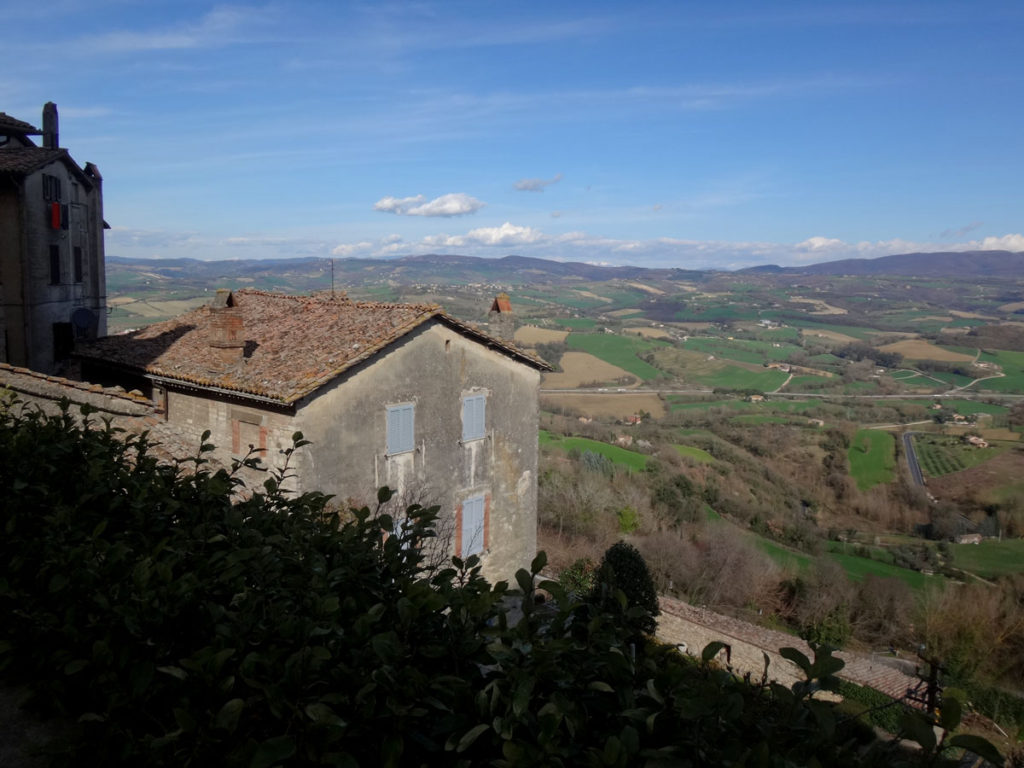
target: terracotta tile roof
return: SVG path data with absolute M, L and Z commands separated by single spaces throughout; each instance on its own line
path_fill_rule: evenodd
M 547 364 L 512 346 L 444 314 L 438 305 L 359 302 L 328 296 L 292 296 L 245 289 L 234 294 L 237 307 L 226 311 L 240 313 L 246 357 L 235 363 L 218 364 L 214 333 L 224 326 L 213 307 L 204 306 L 166 322 L 156 323 L 134 333 L 103 338 L 78 348 L 76 356 L 189 384 L 258 396 L 283 404 L 293 403 L 434 317 L 460 332 L 535 367 L 547 369 Z
M 41 131 L 29 123 L 19 120 L 9 115 L 4 112 L 0 112 L 0 132 L 5 133 L 9 132 L 27 135 L 40 135 Z
M 36 147 L 15 147 L 7 149 L 0 148 L 0 172 L 9 172 L 21 175 L 30 173 L 43 166 L 60 159 L 66 158 L 73 164 L 66 149 L 47 149 Z
M 512 312 L 510 297 L 507 293 L 502 292 L 495 297 L 490 310 L 491 312 L 508 313 Z

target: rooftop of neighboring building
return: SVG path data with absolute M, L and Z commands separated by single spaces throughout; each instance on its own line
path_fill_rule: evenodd
M 508 343 L 493 337 L 444 313 L 437 304 L 406 304 L 354 301 L 336 295 L 296 296 L 244 289 L 219 302 L 221 307 L 206 306 L 129 334 L 107 337 L 82 346 L 75 355 L 84 360 L 96 360 L 132 371 L 198 386 L 259 396 L 283 404 L 294 403 L 357 364 L 369 358 L 432 318 L 522 363 L 543 371 L 548 364 Z M 236 342 L 223 342 L 225 313 L 232 313 L 232 321 L 239 325 Z M 239 352 L 236 362 L 221 363 L 217 352 L 226 346 L 238 346 Z

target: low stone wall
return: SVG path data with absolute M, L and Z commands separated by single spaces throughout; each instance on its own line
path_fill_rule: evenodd
M 714 641 L 727 642 L 731 647 L 731 667 L 740 674 L 750 673 L 753 680 L 759 680 L 764 669 L 764 653 L 768 654 L 770 661 L 767 677 L 788 686 L 801 679 L 802 675 L 796 665 L 781 657 L 778 652 L 782 647 L 794 647 L 812 659 L 812 651 L 802 639 L 662 596 L 659 600 L 662 613 L 658 620 L 657 638 L 665 642 L 675 644 L 685 643 L 688 653 L 698 656 L 707 644 Z M 872 688 L 900 700 L 920 683 L 917 678 L 906 674 L 888 663 L 869 655 L 840 650 L 835 655 L 843 660 L 846 665 L 837 676 L 853 683 Z

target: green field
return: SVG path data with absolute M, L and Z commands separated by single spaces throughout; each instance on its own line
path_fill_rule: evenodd
M 766 392 L 773 391 L 782 385 L 788 377 L 786 373 L 772 369 L 766 369 L 762 371 L 753 371 L 737 366 L 726 365 L 719 370 L 708 374 L 692 377 L 698 382 L 706 386 L 723 389 L 741 390 L 750 389 Z
M 895 438 L 893 434 L 880 430 L 860 429 L 856 434 L 848 451 L 851 475 L 861 490 L 866 490 L 874 486 L 893 481 L 895 474 Z
M 999 350 L 997 351 L 986 351 L 978 358 L 983 362 L 990 362 L 1001 366 L 1004 377 L 988 379 L 975 385 L 976 389 L 1004 392 L 1019 393 L 1024 392 L 1024 352 Z
M 1024 572 L 1024 539 L 1012 539 L 1001 541 L 987 539 L 978 544 L 955 544 L 950 546 L 953 556 L 954 564 L 960 568 L 986 578 L 991 578 L 1013 573 Z
M 675 447 L 681 456 L 692 459 L 701 463 L 710 463 L 714 462 L 714 458 L 706 451 L 696 447 L 676 444 Z
M 826 555 L 842 566 L 851 580 L 860 581 L 870 574 L 884 578 L 899 578 L 914 589 L 922 589 L 928 582 L 939 583 L 943 581 L 943 577 L 930 577 L 920 572 L 858 556 L 839 552 L 830 552 Z
M 567 452 L 575 449 L 582 453 L 588 451 L 604 456 L 614 463 L 624 466 L 632 470 L 641 470 L 646 466 L 649 456 L 591 439 L 579 437 L 562 437 L 553 435 L 546 430 L 539 430 L 539 445 L 548 446 Z
M 569 349 L 587 352 L 604 361 L 617 366 L 637 376 L 643 380 L 650 380 L 665 375 L 661 371 L 639 358 L 638 354 L 658 346 L 665 346 L 665 342 L 655 342 L 636 337 L 602 333 L 572 333 L 566 338 Z
M 982 463 L 1006 450 L 1005 446 L 998 445 L 985 448 L 980 448 L 963 443 L 959 438 L 929 434 L 922 434 L 914 437 L 915 448 L 922 470 L 931 477 L 937 477 L 966 469 Z
M 714 354 L 720 358 L 755 364 L 762 364 L 767 361 L 782 361 L 801 348 L 796 345 L 780 342 L 774 342 L 780 345 L 775 347 L 773 342 L 700 337 L 688 339 L 683 346 L 688 349 Z
M 578 330 L 587 331 L 592 329 L 597 326 L 597 321 L 589 318 L 553 318 L 553 322 L 560 326 L 574 330 Z

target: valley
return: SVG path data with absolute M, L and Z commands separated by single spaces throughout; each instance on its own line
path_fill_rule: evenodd
M 465 322 L 485 325 L 490 301 L 499 290 L 510 293 L 516 318 L 515 341 L 556 367 L 541 383 L 540 547 L 566 579 L 585 579 L 610 543 L 625 536 L 643 553 L 663 594 L 777 629 L 859 650 L 911 649 L 923 642 L 952 659 L 950 677 L 963 686 L 1024 685 L 1024 609 L 1017 600 L 1024 582 L 1024 441 L 1024 281 L 970 274 L 961 264 L 961 276 L 863 275 L 752 271 L 732 273 L 597 267 L 531 260 L 529 268 L 453 257 L 419 258 L 373 263 L 336 261 L 333 288 L 354 299 L 437 302 Z M 111 263 L 111 326 L 126 327 L 206 301 L 209 288 L 252 286 L 295 293 L 330 289 L 331 264 L 322 260 L 289 264 L 208 262 L 200 269 Z M 905 440 L 911 441 L 921 468 L 923 486 L 908 471 Z

